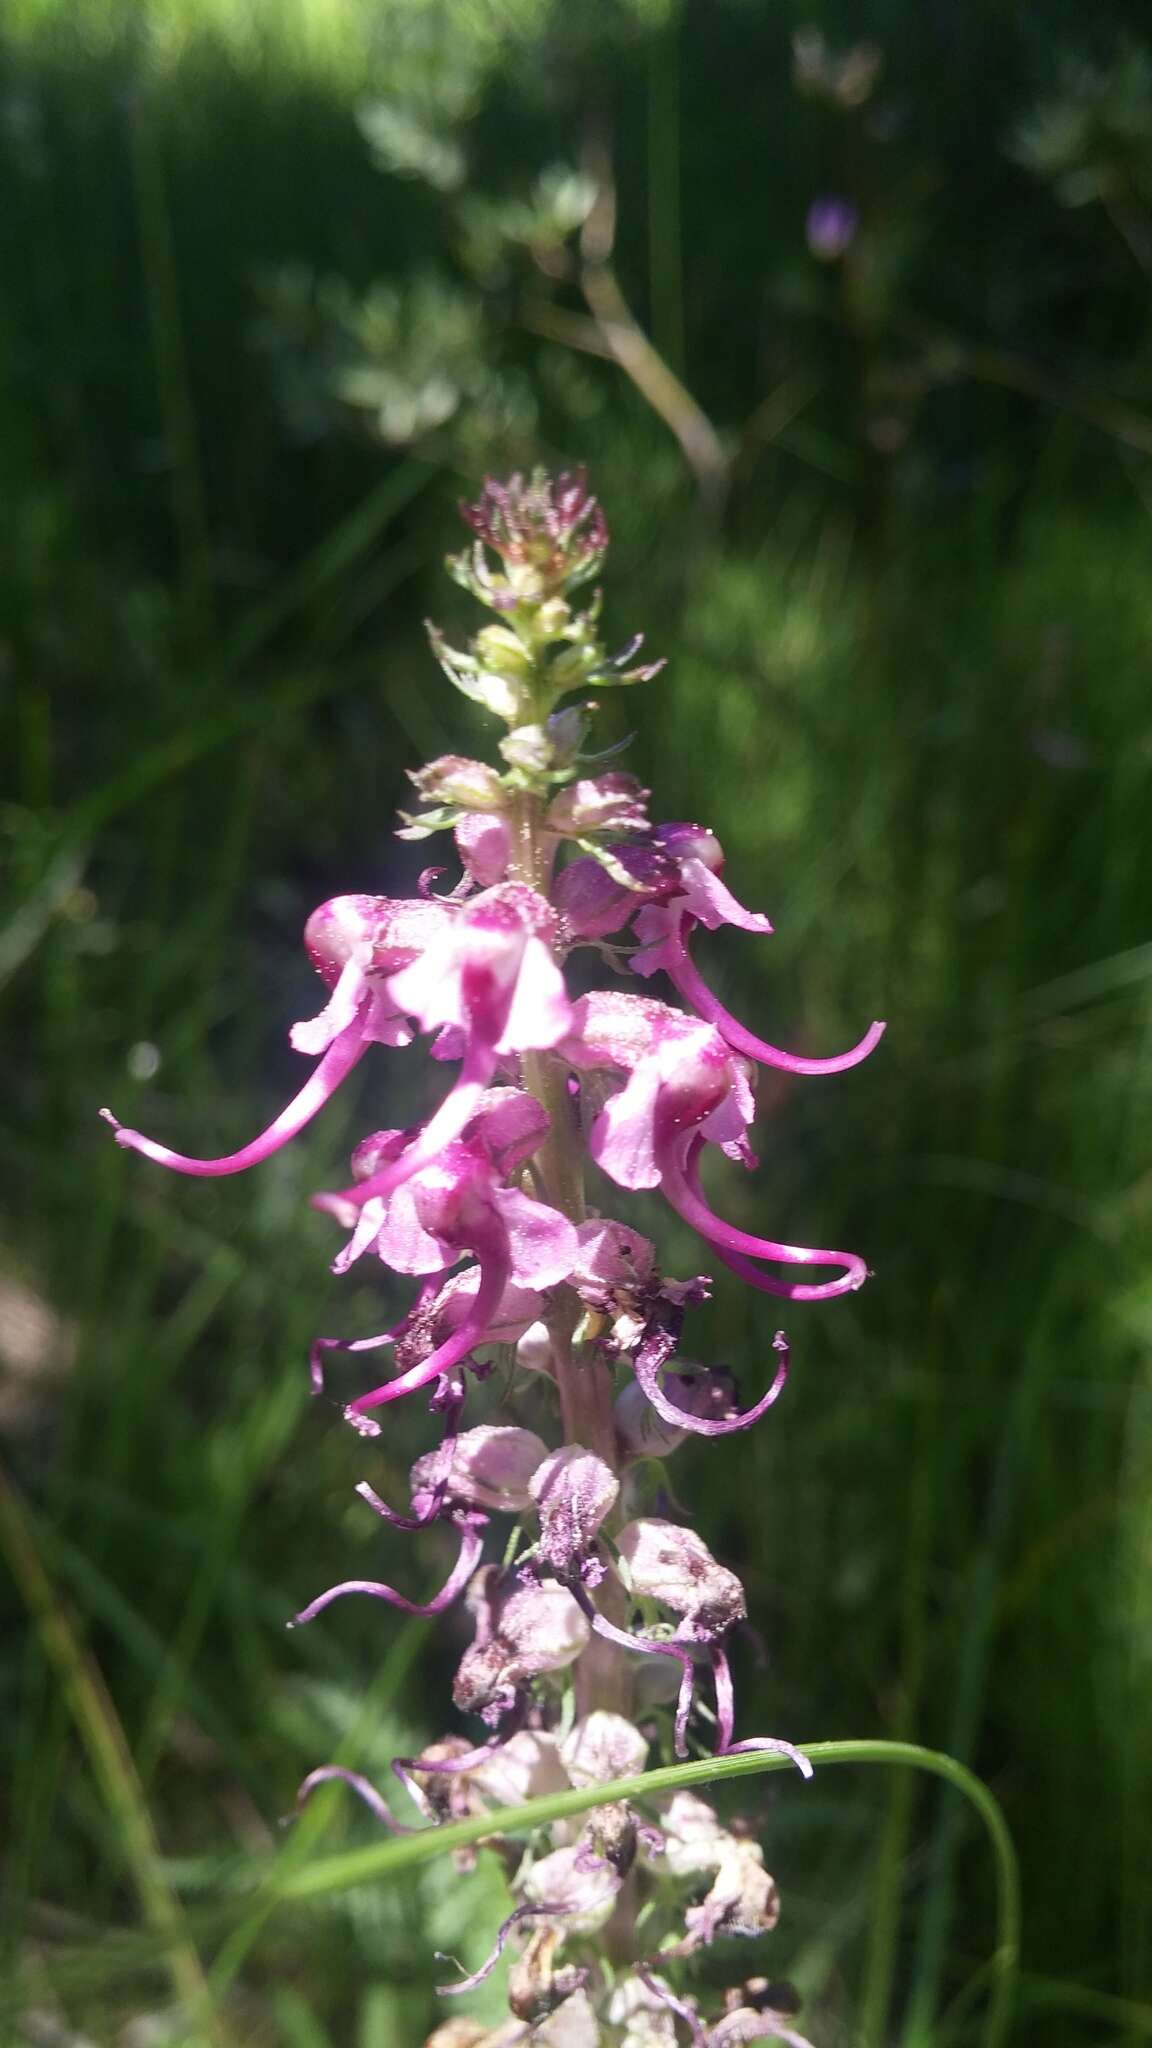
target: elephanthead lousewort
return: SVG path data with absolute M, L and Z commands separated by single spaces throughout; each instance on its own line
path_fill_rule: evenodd
M 598 691 L 652 678 L 663 663 L 638 661 L 640 639 L 611 655 L 600 641 L 598 596 L 580 598 L 604 562 L 608 528 L 582 474 L 489 480 L 466 516 L 475 539 L 449 570 L 496 618 L 459 650 L 433 629 L 431 645 L 452 683 L 505 727 L 498 766 L 453 754 L 419 768 L 402 839 L 452 832 L 462 873 L 450 893 L 401 899 L 354 893 L 322 904 L 307 921 L 305 947 L 328 996 L 318 1014 L 292 1026 L 291 1045 L 316 1062 L 298 1094 L 258 1138 L 221 1159 L 190 1158 L 107 1117 L 119 1145 L 184 1174 L 214 1177 L 256 1167 L 302 1131 L 371 1048 L 406 1049 L 422 1036 L 451 1082 L 423 1128 L 376 1130 L 355 1147 L 347 1185 L 314 1197 L 340 1234 L 335 1271 L 372 1257 L 413 1283 L 409 1309 L 388 1331 L 314 1341 L 310 1362 L 315 1391 L 369 1353 L 390 1354 L 387 1377 L 368 1369 L 342 1409 L 370 1456 L 388 1404 L 412 1396 L 428 1409 L 432 1445 L 412 1466 L 410 1504 L 395 1509 L 365 1480 L 358 1494 L 393 1529 L 416 1532 L 444 1524 L 451 1564 L 441 1588 L 421 1603 L 382 1581 L 352 1579 L 319 1592 L 294 1618 L 299 1626 L 353 1595 L 426 1616 L 457 1606 L 471 1628 L 453 1683 L 454 1728 L 393 1768 L 426 1824 L 489 1812 L 551 1790 L 612 1784 L 665 1755 L 774 1749 L 810 1776 L 807 1758 L 777 1737 L 738 1736 L 728 1640 L 747 1615 L 742 1583 L 668 1503 L 661 1465 L 686 1439 L 748 1430 L 782 1393 L 790 1354 L 783 1332 L 768 1341 L 760 1386 L 681 1356 L 685 1318 L 709 1294 L 709 1277 L 667 1278 L 652 1243 L 615 1214 L 616 1192 L 658 1191 L 708 1253 L 760 1291 L 793 1302 L 823 1302 L 860 1288 L 868 1273 L 859 1255 L 754 1235 L 717 1213 L 701 1174 L 710 1148 L 749 1170 L 758 1065 L 798 1076 L 836 1075 L 868 1056 L 884 1027 L 874 1022 L 852 1050 L 823 1060 L 780 1050 L 730 1015 L 692 959 L 697 926 L 766 935 L 772 927 L 731 892 L 716 834 L 694 822 L 653 823 L 641 783 L 583 750 Z M 777 1924 L 779 1897 L 756 1840 L 688 1791 L 641 1806 L 615 1802 L 506 1851 L 513 1900 L 483 1968 L 441 1988 L 447 1998 L 472 1989 L 508 1953 L 508 2019 L 494 2027 L 454 2015 L 436 2029 L 427 2048 L 721 2047 L 770 2037 L 802 2045 L 787 1988 L 755 1976 L 722 1995 L 697 1996 L 676 1981 L 681 1962 L 722 1936 L 764 1937 Z M 380 1789 L 344 1767 L 320 1766 L 299 1793 L 339 1777 L 391 1831 L 405 1831 Z M 582 949 L 599 962 L 607 986 L 574 995 L 564 967 Z M 597 1168 L 594 1207 L 585 1192 L 586 1161 Z M 508 1420 L 491 1403 L 495 1385 L 508 1392 Z

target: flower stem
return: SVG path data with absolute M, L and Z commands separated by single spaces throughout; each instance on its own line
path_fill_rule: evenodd
M 615 1473 L 619 1463 L 613 1405 L 612 1373 L 593 1346 L 574 1341 L 584 1308 L 575 1290 L 564 1284 L 554 1291 L 547 1318 L 565 1444 L 578 1444 L 597 1455 Z M 552 1053 L 537 1050 L 523 1055 L 524 1084 L 548 1112 L 551 1126 L 535 1160 L 547 1202 L 577 1224 L 586 1218 L 582 1146 L 565 1064 Z M 625 1660 L 612 1645 L 595 1636 L 575 1667 L 577 1710 L 583 1715 L 598 1707 L 629 1715 L 632 1679 Z M 512 817 L 517 877 L 546 895 L 551 879 L 551 854 L 540 833 L 541 800 L 528 793 L 519 799 Z M 619 1627 L 626 1623 L 626 1596 L 618 1580 L 611 1573 L 598 1591 L 598 1606 Z

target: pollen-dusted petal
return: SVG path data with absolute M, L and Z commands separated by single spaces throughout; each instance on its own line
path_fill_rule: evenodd
M 712 931 L 729 924 L 754 933 L 769 935 L 774 928 L 766 915 L 749 911 L 741 905 L 717 874 L 699 858 L 689 858 L 682 861 L 680 869 L 683 887 L 683 898 L 675 899 L 693 918 Z
M 494 1808 L 521 1805 L 530 1799 L 565 1790 L 569 1781 L 562 1763 L 556 1738 L 544 1731 L 520 1730 L 503 1743 L 492 1748 L 481 1763 L 470 1774 L 472 1785 Z
M 557 1285 L 568 1277 L 579 1250 L 575 1226 L 558 1211 L 512 1188 L 494 1188 L 492 1201 L 507 1232 L 511 1278 L 515 1284 L 535 1289 L 542 1289 Z
M 445 1467 L 440 1450 L 417 1459 L 410 1472 L 413 1495 L 436 1482 L 454 1500 L 513 1514 L 527 1507 L 531 1499 L 530 1480 L 547 1456 L 547 1447 L 534 1432 L 514 1426 L 480 1425 L 461 1433 L 453 1439 L 450 1463 Z
M 596 833 L 616 833 L 623 837 L 630 833 L 645 833 L 650 829 L 646 807 L 650 792 L 644 789 L 636 777 L 625 771 L 610 771 L 599 777 L 579 779 L 563 788 L 552 800 L 544 819 L 545 829 L 558 836 L 585 838 Z
M 571 1026 L 572 1008 L 561 970 L 548 946 L 538 937 L 530 936 L 525 943 L 519 973 L 504 1029 L 495 1049 L 502 1053 L 555 1047 Z
M 457 819 L 454 829 L 456 845 L 468 876 L 482 889 L 502 883 L 506 878 L 513 851 L 511 827 L 506 815 L 469 811 Z
M 462 1658 L 452 1692 L 460 1711 L 479 1713 L 491 1722 L 498 1721 L 515 1703 L 517 1692 L 530 1678 L 567 1667 L 581 1654 L 589 1639 L 590 1625 L 571 1594 L 554 1582 L 507 1587 L 496 1568 L 488 1568 L 474 1578 L 466 1600 L 477 1621 L 477 1636 Z
M 553 886 L 552 898 L 571 935 L 577 938 L 593 939 L 610 935 L 625 926 L 642 899 L 610 875 L 600 861 L 590 856 L 582 856 L 562 869 Z
M 525 1090 L 508 1087 L 487 1089 L 481 1098 L 476 1112 L 468 1126 L 466 1135 L 481 1142 L 501 1174 L 507 1176 L 532 1157 L 549 1132 L 551 1120 L 547 1111 L 534 1095 Z
M 649 1281 L 655 1265 L 655 1250 L 651 1242 L 629 1227 L 604 1218 L 596 1218 L 578 1226 L 579 1256 L 571 1276 L 572 1285 L 583 1295 L 600 1295 L 630 1290 Z
M 649 1741 L 638 1729 L 622 1715 L 598 1708 L 576 1722 L 560 1746 L 560 1755 L 572 1785 L 583 1788 L 606 1784 L 642 1773 L 647 1760 Z
M 660 1867 L 676 1878 L 717 1870 L 726 1848 L 734 1839 L 724 1827 L 713 1808 L 691 1791 L 681 1790 L 673 1794 L 660 1818 L 664 1839 L 664 1851 Z
M 662 1078 L 652 1061 L 642 1061 L 621 1090 L 610 1098 L 592 1128 L 588 1145 L 595 1162 L 619 1186 L 633 1192 L 660 1186 L 662 1169 L 657 1152 L 656 1121 Z
M 438 1272 L 455 1264 L 461 1255 L 460 1249 L 424 1226 L 418 1206 L 418 1191 L 415 1183 L 407 1183 L 396 1190 L 384 1206 L 383 1217 L 374 1240 L 374 1249 L 383 1263 L 396 1272 L 414 1275 Z
M 627 1565 L 632 1589 L 637 1596 L 651 1598 L 684 1619 L 701 1641 L 721 1632 L 746 1613 L 743 1589 L 736 1575 L 718 1563 L 696 1531 L 655 1518 L 634 1521 L 619 1533 L 616 1546 Z
M 621 1883 L 621 1877 L 607 1860 L 601 1861 L 585 1856 L 581 1845 L 571 1845 L 554 1851 L 532 1865 L 520 1887 L 527 1901 L 553 1918 L 562 1921 L 569 1933 L 593 1933 L 603 1926 L 611 1915 Z
M 535 1471 L 528 1485 L 539 1514 L 541 1527 L 539 1554 L 541 1561 L 561 1577 L 589 1577 L 590 1552 L 601 1527 L 619 1496 L 619 1482 L 605 1461 L 578 1445 L 567 1445 L 553 1452 Z

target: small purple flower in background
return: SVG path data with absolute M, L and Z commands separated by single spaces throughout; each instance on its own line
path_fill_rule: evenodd
M 393 1509 L 365 1479 L 359 1496 L 392 1531 L 439 1529 L 456 1543 L 437 1590 L 423 1600 L 375 1579 L 346 1580 L 313 1597 L 294 1621 L 311 1624 L 352 1594 L 426 1617 L 458 1605 L 473 1623 L 451 1694 L 472 1730 L 447 1733 L 392 1769 L 426 1821 L 489 1813 L 553 1789 L 607 1785 L 643 1772 L 654 1732 L 664 1753 L 774 1751 L 812 1775 L 803 1754 L 774 1736 L 737 1737 L 728 1640 L 747 1615 L 743 1585 L 693 1528 L 651 1509 L 653 1467 L 687 1441 L 750 1428 L 784 1391 L 791 1352 L 783 1331 L 767 1340 L 761 1388 L 748 1400 L 730 1371 L 680 1356 L 683 1325 L 712 1282 L 663 1276 L 655 1246 L 624 1221 L 588 1209 L 585 1160 L 625 1195 L 656 1189 L 718 1261 L 764 1292 L 803 1304 L 854 1292 L 868 1276 L 860 1256 L 758 1236 L 725 1221 L 705 1197 L 699 1173 L 707 1149 L 749 1171 L 759 1065 L 800 1077 L 836 1076 L 868 1056 L 884 1028 L 875 1022 L 851 1050 L 828 1058 L 788 1052 L 760 1038 L 718 1002 L 690 955 L 696 926 L 767 936 L 772 925 L 728 888 L 719 839 L 696 823 L 653 823 L 641 782 L 582 753 L 595 704 L 563 697 L 648 680 L 662 663 L 634 665 L 639 639 L 612 656 L 599 640 L 599 595 L 574 602 L 604 561 L 608 529 L 582 475 L 489 481 L 466 517 L 477 539 L 449 569 L 497 617 L 461 651 L 430 635 L 449 680 L 504 725 L 500 766 L 447 754 L 411 775 L 422 808 L 402 819 L 401 838 L 451 831 L 463 873 L 445 897 L 335 897 L 310 916 L 304 944 L 328 994 L 322 1010 L 291 1028 L 293 1048 L 316 1063 L 298 1094 L 258 1138 L 219 1159 L 188 1157 L 107 1117 L 121 1146 L 190 1176 L 220 1176 L 261 1164 L 306 1126 L 371 1048 L 402 1052 L 424 1035 L 433 1060 L 458 1069 L 424 1128 L 374 1131 L 355 1148 L 349 1185 L 313 1198 L 347 1235 L 332 1264 L 338 1275 L 374 1259 L 411 1283 L 408 1309 L 380 1334 L 314 1340 L 310 1374 L 318 1396 L 365 1353 L 392 1353 L 387 1376 L 350 1392 L 342 1414 L 371 1450 L 380 1411 L 409 1394 L 427 1402 L 432 1443 L 411 1468 L 409 1511 Z M 691 1793 L 658 1805 L 617 1800 L 575 1825 L 540 1830 L 523 1857 L 511 1855 L 513 1903 L 484 1966 L 443 1993 L 468 1992 L 510 1951 L 507 2024 L 448 2021 L 427 2048 L 591 2048 L 608 2039 L 622 2048 L 714 2047 L 772 2037 L 805 2046 L 756 1978 L 729 1990 L 709 2018 L 664 1972 L 720 1938 L 769 1935 L 781 1906 L 758 1844 Z M 809 246 L 827 261 L 845 253 L 859 224 L 851 201 L 826 197 L 809 211 Z M 403 1832 L 383 1793 L 357 1772 L 334 1764 L 311 1772 L 298 1797 L 336 1778 L 385 1826 Z M 565 982 L 566 957 L 579 947 L 602 955 L 613 985 L 574 998 Z M 605 1970 L 600 1936 L 610 1920 L 615 1968 Z M 649 991 L 661 975 L 684 1009 Z
M 859 209 L 851 199 L 839 194 L 827 194 L 817 198 L 810 204 L 805 221 L 805 234 L 809 250 L 818 260 L 831 263 L 840 260 L 853 244 L 860 226 Z

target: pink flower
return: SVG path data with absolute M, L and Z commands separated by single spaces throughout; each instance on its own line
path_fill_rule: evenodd
M 505 882 L 483 892 L 465 905 L 410 965 L 389 980 L 392 1000 L 427 1032 L 454 1025 L 464 1034 L 466 1067 L 469 1054 L 487 1059 L 491 1073 L 497 1055 L 555 1046 L 570 1026 L 571 1008 L 552 946 L 556 931 L 556 916 L 546 899 L 523 883 Z
M 867 1276 L 865 1264 L 853 1255 L 758 1238 L 725 1222 L 709 1209 L 699 1185 L 697 1163 L 705 1142 L 713 1142 L 737 1161 L 752 1163 L 746 1132 L 755 1111 L 747 1067 L 714 1027 L 648 999 L 620 993 L 594 993 L 575 1006 L 573 1032 L 563 1045 L 564 1056 L 577 1068 L 619 1070 L 627 1076 L 623 1087 L 610 1097 L 591 1128 L 590 1149 L 599 1166 L 619 1185 L 632 1189 L 660 1187 L 672 1206 L 746 1279 L 764 1291 L 804 1300 L 824 1299 L 859 1287 Z M 754 1261 L 765 1260 L 793 1265 L 840 1265 L 844 1270 L 837 1280 L 819 1283 L 789 1283 L 761 1273 Z
M 313 965 L 332 992 L 328 1006 L 316 1018 L 293 1025 L 289 1038 L 297 1051 L 320 1054 L 355 1016 L 361 1017 L 365 1038 L 400 1047 L 412 1042 L 413 1030 L 387 990 L 386 978 L 419 957 L 434 935 L 451 922 L 451 911 L 434 900 L 349 896 L 328 900 L 309 917 L 303 940 Z
M 329 901 L 312 914 L 305 929 L 305 944 L 315 967 L 333 993 L 321 1015 L 294 1025 L 290 1035 L 295 1050 L 323 1055 L 305 1086 L 262 1134 L 235 1153 L 211 1160 L 184 1155 L 119 1124 L 110 1109 L 100 1113 L 113 1129 L 117 1143 L 173 1170 L 197 1177 L 218 1177 L 240 1172 L 265 1160 L 296 1136 L 326 1103 L 372 1042 L 403 1046 L 411 1042 L 412 1032 L 386 985 L 389 976 L 418 959 L 452 912 L 432 901 L 349 895 Z
M 371 1248 L 392 1270 L 413 1274 L 444 1273 L 468 1252 L 478 1259 L 475 1292 L 458 1321 L 436 1348 L 401 1374 L 350 1404 L 349 1415 L 358 1415 L 420 1387 L 452 1370 L 487 1340 L 502 1312 L 519 1334 L 540 1310 L 539 1291 L 563 1281 L 579 1256 L 576 1228 L 559 1212 L 504 1183 L 504 1177 L 531 1156 L 548 1128 L 547 1112 L 523 1090 L 488 1090 L 462 1138 L 448 1142 L 397 1186 L 389 1183 L 398 1153 L 402 1164 L 416 1147 L 405 1147 L 405 1133 L 381 1132 L 358 1148 L 352 1167 L 366 1178 L 345 1192 L 315 1197 L 315 1204 L 353 1227 L 351 1239 L 334 1264 L 342 1272 Z M 509 1287 L 529 1293 L 531 1301 L 507 1303 Z

